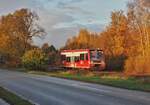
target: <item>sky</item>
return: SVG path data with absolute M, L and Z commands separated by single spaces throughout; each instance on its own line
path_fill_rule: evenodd
M 110 20 L 110 16 L 112 11 L 122 10 L 126 11 L 126 5 L 128 1 L 129 0 L 0 0 L 0 15 L 5 15 L 18 9 L 23 8 L 28 8 L 37 13 L 40 18 L 39 21 L 40 26 L 44 28 L 47 34 L 44 39 L 34 38 L 34 44 L 41 46 L 42 44 L 46 42 L 50 44 L 51 45 L 52 44 L 57 48 L 64 46 L 68 38 L 70 38 L 73 36 L 77 35 L 77 34 L 81 28 L 85 28 L 93 32 L 100 32 L 105 29 L 105 27 L 109 24 Z

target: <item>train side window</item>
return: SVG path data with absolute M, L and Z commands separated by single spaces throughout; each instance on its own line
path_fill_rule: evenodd
M 80 61 L 80 57 L 79 56 L 75 56 L 75 62 L 79 62 Z
M 69 57 L 67 57 L 66 60 L 67 62 L 71 62 L 71 58 Z
M 80 54 L 80 60 L 84 60 L 84 54 Z
M 88 60 L 88 53 L 86 53 L 86 60 Z

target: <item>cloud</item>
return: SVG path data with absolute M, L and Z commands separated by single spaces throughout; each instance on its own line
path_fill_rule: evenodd
M 61 7 L 74 4 L 83 2 L 85 0 L 59 0 L 58 5 L 59 6 L 63 6 Z
M 66 40 L 70 37 L 75 36 L 79 29 L 82 28 L 89 28 L 96 29 L 94 25 L 93 24 L 86 26 L 86 24 L 83 24 L 82 20 L 80 23 L 81 16 L 79 20 L 78 19 L 78 15 L 83 16 L 82 18 L 84 18 L 86 15 L 86 13 L 88 18 L 90 14 L 91 15 L 92 14 L 87 11 L 85 11 L 79 7 L 71 5 L 70 4 L 74 3 L 78 3 L 82 1 L 83 0 L 76 0 L 78 1 L 73 0 L 69 0 L 67 1 L 63 0 L 58 2 L 58 0 L 55 1 L 51 0 L 49 1 L 54 2 L 55 6 L 55 7 L 59 7 L 57 8 L 48 8 L 49 3 L 43 6 L 41 6 L 38 4 L 40 7 L 40 9 L 36 9 L 37 12 L 40 17 L 40 25 L 46 30 L 47 34 L 46 38 L 44 40 L 40 41 L 40 39 L 35 38 L 34 42 L 39 45 L 40 45 L 45 42 L 50 42 L 48 43 L 53 44 L 58 48 L 65 44 Z
M 31 0 L 30 2 L 26 0 L 10 0 L 12 1 L 8 0 L 0 0 L 0 13 L 1 15 L 8 14 L 10 12 L 12 12 L 19 8 L 27 7 L 31 7 L 29 6 L 33 5 L 33 3 Z
M 79 15 L 77 14 L 88 15 L 92 15 L 92 13 L 88 11 L 88 10 L 81 7 L 79 5 L 83 3 L 85 0 L 61 0 L 57 3 L 56 7 L 66 12 L 68 13 L 66 14 L 74 14 Z
M 44 40 L 42 40 L 38 38 L 34 38 L 34 40 L 35 44 L 40 45 L 44 43 L 44 42 L 48 42 L 49 44 L 53 44 L 58 48 L 64 45 L 66 40 L 71 37 L 75 35 L 76 35 L 80 28 L 86 28 L 92 31 L 100 32 L 104 27 L 109 20 L 110 12 L 114 9 L 118 9 L 124 8 L 124 1 L 128 1 L 126 0 L 119 0 L 116 2 L 113 0 L 105 1 L 107 0 L 0 0 L 0 13 L 1 15 L 6 14 L 20 8 L 29 8 L 34 11 L 38 14 L 40 18 L 39 23 L 46 31 L 47 35 Z
M 60 47 L 64 46 L 68 38 L 70 38 L 77 35 L 78 31 L 82 28 L 85 28 L 93 32 L 99 32 L 104 29 L 104 25 L 100 24 L 91 24 L 87 25 L 86 23 L 86 25 L 76 24 L 76 26 L 72 26 L 64 27 L 49 29 L 49 32 L 45 39 L 41 40 L 42 39 L 37 39 L 37 38 L 34 40 L 37 45 L 41 45 L 46 42 L 50 43 L 48 44 L 53 44 L 56 48 L 60 48 Z

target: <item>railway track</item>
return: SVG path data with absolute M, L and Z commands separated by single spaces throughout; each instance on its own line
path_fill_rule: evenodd
M 49 66 L 48 71 L 65 71 L 76 72 L 74 71 L 79 72 L 86 73 L 90 72 L 96 74 L 107 74 L 105 75 L 110 74 L 114 75 L 119 74 L 123 74 L 120 72 L 114 71 L 110 71 L 106 70 L 108 71 L 102 70 L 98 70 L 88 69 L 84 69 L 70 68 L 66 68 L 58 66 Z

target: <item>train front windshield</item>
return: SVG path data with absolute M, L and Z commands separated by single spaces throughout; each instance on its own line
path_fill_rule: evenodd
M 104 55 L 102 51 L 98 50 L 91 50 L 90 53 L 91 61 L 100 61 L 104 59 Z

